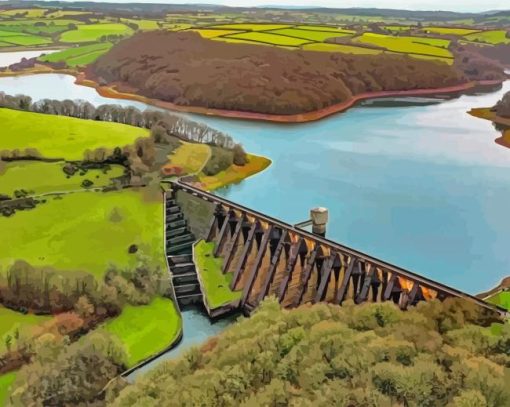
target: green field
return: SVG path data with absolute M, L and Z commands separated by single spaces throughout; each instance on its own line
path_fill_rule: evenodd
M 0 109 L 0 120 L 3 136 L 0 142 L 0 151 L 30 148 L 36 149 L 44 158 L 64 158 L 68 160 L 82 160 L 86 149 L 92 150 L 102 147 L 109 149 L 119 146 L 131 145 L 138 137 L 145 137 L 149 135 L 148 130 L 122 124 L 79 119 L 67 117 L 4 109 Z
M 16 162 L 8 162 L 3 170 L 0 167 L 0 194 L 6 194 L 12 197 L 15 190 L 23 189 L 33 195 L 82 189 L 81 184 L 86 178 L 94 183 L 92 187 L 103 187 L 111 184 L 111 179 L 124 175 L 124 167 L 117 165 L 112 166 L 112 169 L 105 173 L 102 170 L 96 169 L 89 170 L 85 175 L 74 174 L 73 176 L 67 177 L 63 170 L 64 162 L 53 163 L 49 163 L 37 161 L 20 161 Z
M 337 52 L 351 54 L 355 54 L 376 55 L 385 52 L 382 50 L 374 49 L 358 46 L 345 45 L 341 44 L 317 43 L 313 43 L 311 44 L 306 44 L 302 46 L 303 50 L 313 51 L 330 52 Z
M 463 37 L 470 41 L 486 43 L 494 45 L 501 44 L 510 44 L 510 38 L 506 37 L 506 30 L 495 30 L 491 31 L 485 31 L 468 35 Z
M 0 40 L 6 43 L 16 45 L 22 45 L 26 46 L 41 45 L 52 43 L 51 39 L 42 37 L 40 36 L 32 35 L 14 31 L 10 31 L 0 30 Z
M 193 174 L 200 171 L 211 157 L 211 147 L 204 144 L 182 142 L 182 145 L 179 147 L 168 157 L 172 165 L 182 167 L 187 174 Z
M 208 305 L 211 310 L 241 299 L 241 291 L 231 291 L 230 286 L 232 279 L 232 273 L 222 273 L 223 258 L 214 258 L 213 254 L 215 246 L 214 242 L 208 243 L 202 240 L 195 245 L 194 252 L 194 260 L 203 285 L 204 293 Z
M 290 27 L 289 25 L 275 24 L 225 24 L 221 25 L 217 25 L 206 28 L 221 29 L 231 30 L 252 31 L 265 31 L 286 28 Z
M 352 30 L 346 30 L 346 29 L 327 26 L 323 26 L 303 25 L 299 25 L 292 28 L 303 30 L 318 31 L 325 32 L 340 33 L 349 34 L 353 34 L 356 32 Z
M 0 15 L 8 16 L 12 17 L 18 14 L 23 14 L 27 17 L 33 18 L 42 17 L 44 16 L 44 14 L 47 10 L 48 9 L 34 8 L 22 8 L 18 9 L 13 9 L 0 11 Z
M 78 270 L 92 273 L 100 278 L 112 262 L 119 267 L 131 267 L 137 263 L 137 256 L 128 253 L 128 248 L 135 243 L 141 252 L 150 257 L 155 265 L 162 265 L 164 261 L 163 245 L 162 241 L 163 227 L 162 203 L 160 197 L 154 197 L 150 200 L 144 196 L 144 190 L 137 191 L 132 189 L 115 192 L 85 192 L 68 194 L 60 198 L 48 198 L 46 203 L 38 205 L 36 209 L 25 211 L 18 211 L 13 217 L 0 217 L 0 231 L 10 239 L 3 239 L 0 248 L 0 269 L 8 267 L 16 260 L 22 259 L 35 266 L 49 266 L 59 270 Z
M 124 307 L 120 316 L 110 321 L 106 322 L 103 328 L 118 337 L 124 346 L 128 357 L 128 367 L 132 367 L 143 360 L 164 350 L 170 346 L 176 339 L 180 333 L 181 325 L 181 320 L 173 302 L 169 299 L 165 298 L 157 298 L 148 305 L 142 306 L 136 306 L 128 305 Z
M 474 29 L 456 28 L 450 27 L 444 27 L 430 26 L 422 29 L 423 32 L 433 34 L 448 35 L 463 36 L 475 33 L 480 32 L 480 30 Z
M 510 291 L 505 291 L 497 294 L 488 299 L 488 301 L 494 304 L 498 305 L 507 309 L 510 311 Z
M 221 38 L 225 40 L 233 39 L 253 42 L 257 43 L 263 43 L 273 45 L 282 46 L 297 47 L 312 41 L 296 38 L 288 37 L 281 35 L 277 35 L 269 33 L 263 32 L 247 32 L 243 33 L 229 35 Z
M 6 405 L 6 402 L 8 397 L 10 393 L 10 388 L 11 386 L 14 382 L 16 378 L 17 372 L 11 372 L 1 375 L 0 376 L 0 405 L 2 406 Z
M 28 327 L 40 324 L 51 319 L 51 317 L 45 316 L 38 316 L 31 314 L 25 315 L 0 306 L 0 338 L 3 338 L 4 338 L 6 334 L 11 333 L 17 328 Z M 0 347 L 3 350 L 5 346 L 3 339 L 2 340 Z
M 232 30 L 212 29 L 194 29 L 189 31 L 195 31 L 199 33 L 203 38 L 214 38 L 226 35 L 239 33 L 243 31 L 236 30 Z
M 342 32 L 322 31 L 303 30 L 299 29 L 291 28 L 287 28 L 283 29 L 275 30 L 268 32 L 268 33 L 281 35 L 289 37 L 303 39 L 313 41 L 322 42 L 330 38 L 340 37 L 351 36 L 351 34 Z
M 380 34 L 369 33 L 365 33 L 360 36 L 355 38 L 354 41 L 365 44 L 375 45 L 393 52 L 411 54 L 415 54 L 445 58 L 452 58 L 453 56 L 449 50 L 443 47 L 448 47 L 449 41 L 447 40 L 430 38 L 414 37 L 406 36 L 398 37 Z
M 70 48 L 65 50 L 40 57 L 39 60 L 46 62 L 65 62 L 67 66 L 74 67 L 91 63 L 95 61 L 100 56 L 107 52 L 112 47 L 111 43 L 108 42 L 104 43 L 100 43 Z
M 106 23 L 107 24 L 102 24 L 80 25 L 76 30 L 66 31 L 60 37 L 60 42 L 71 43 L 76 43 L 95 42 L 100 41 L 102 37 L 110 35 L 115 35 L 128 36 L 133 34 L 133 30 L 124 24 Z
M 122 18 L 121 21 L 123 23 L 131 23 L 135 24 L 140 28 L 138 29 L 144 31 L 149 30 L 155 30 L 159 29 L 158 21 L 154 20 L 140 19 L 134 19 Z

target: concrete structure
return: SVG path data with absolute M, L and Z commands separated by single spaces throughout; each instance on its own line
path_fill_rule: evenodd
M 215 256 L 222 257 L 224 262 L 223 273 L 232 273 L 231 289 L 242 291 L 242 297 L 238 306 L 248 313 L 255 309 L 266 296 L 275 295 L 283 306 L 289 308 L 305 303 L 326 302 L 339 304 L 351 298 L 355 303 L 393 301 L 404 309 L 419 302 L 437 298 L 460 297 L 505 316 L 506 311 L 471 295 L 439 283 L 340 244 L 198 189 L 188 184 L 178 181 L 171 184 L 171 189 L 167 194 L 167 234 L 173 237 L 166 243 L 170 266 L 177 284 L 175 289 L 179 302 L 195 299 L 201 302 L 202 296 L 194 267 L 190 260 L 191 247 L 197 238 L 216 242 Z M 327 220 L 327 209 L 318 208 L 311 211 L 315 232 L 324 233 Z M 179 267 L 186 269 L 187 276 L 182 284 L 184 288 L 179 287 Z M 175 259 L 181 259 L 182 267 Z M 181 231 L 176 236 L 175 228 Z

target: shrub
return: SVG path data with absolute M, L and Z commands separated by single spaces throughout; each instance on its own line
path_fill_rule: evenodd
M 234 153 L 228 150 L 212 146 L 211 149 L 212 154 L 210 159 L 205 166 L 203 170 L 204 174 L 209 176 L 213 176 L 226 169 L 232 165 L 234 161 Z

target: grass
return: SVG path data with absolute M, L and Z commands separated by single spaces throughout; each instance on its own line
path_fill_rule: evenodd
M 88 179 L 94 183 L 93 187 L 102 187 L 111 184 L 111 179 L 117 177 L 124 175 L 124 167 L 116 165 L 106 173 L 98 169 L 89 170 L 85 175 L 79 175 L 78 173 L 68 178 L 63 171 L 64 163 L 49 163 L 37 161 L 19 161 L 6 163 L 4 170 L 0 169 L 0 194 L 6 194 L 12 197 L 15 190 L 24 189 L 34 195 L 42 194 L 50 192 L 82 189 L 81 184 L 83 180 Z
M 214 38 L 222 36 L 231 34 L 240 33 L 240 31 L 238 30 L 233 30 L 211 29 L 194 29 L 190 31 L 194 31 L 197 32 L 204 38 Z
M 503 44 L 510 44 L 510 38 L 506 37 L 506 30 L 494 30 L 490 31 L 485 31 L 468 35 L 463 37 L 470 41 L 486 43 L 494 45 Z
M 210 191 L 223 187 L 229 184 L 233 184 L 238 183 L 248 177 L 264 170 L 271 164 L 271 160 L 267 158 L 255 155 L 247 154 L 248 162 L 245 166 L 239 166 L 233 165 L 213 176 L 200 175 L 200 180 L 204 188 Z
M 118 35 L 127 36 L 133 34 L 133 30 L 124 24 L 112 23 L 105 24 L 80 25 L 76 30 L 66 31 L 60 37 L 61 42 L 70 43 L 99 42 L 102 37 L 110 35 Z
M 96 192 L 85 192 L 69 194 L 59 198 L 49 197 L 47 202 L 39 205 L 36 209 L 18 212 L 10 217 L 0 217 L 0 231 L 9 239 L 3 239 L 0 248 L 0 269 L 5 269 L 18 259 L 22 259 L 35 266 L 50 266 L 57 270 L 79 270 L 89 272 L 100 278 L 112 262 L 119 267 L 133 267 L 137 262 L 137 256 L 128 253 L 128 248 L 135 243 L 140 251 L 152 259 L 154 266 L 164 264 L 164 258 L 162 238 L 163 230 L 162 202 L 159 196 L 148 199 L 144 194 L 144 189 L 138 191 L 131 189 L 117 192 L 100 193 Z
M 0 109 L 0 123 L 2 123 L 2 138 L 0 142 L 0 150 L 8 150 L 34 148 L 45 158 L 64 158 L 68 160 L 83 160 L 85 149 L 93 150 L 101 147 L 112 149 L 117 146 L 124 146 L 132 143 L 139 137 L 145 137 L 149 135 L 148 130 L 122 124 L 88 120 L 5 109 Z
M 17 372 L 12 372 L 0 375 L 0 405 L 5 406 L 10 393 L 10 388 L 11 386 L 14 382 L 16 378 L 17 374 Z
M 212 26 L 207 28 L 220 29 L 232 30 L 251 31 L 264 31 L 281 29 L 290 27 L 289 25 L 275 24 L 264 24 L 258 23 L 260 24 L 227 24 Z
M 370 48 L 355 46 L 339 44 L 319 43 L 315 43 L 311 44 L 306 44 L 302 46 L 303 50 L 313 51 L 330 52 L 335 52 L 353 54 L 377 55 L 383 52 L 383 50 L 374 49 Z
M 155 30 L 159 29 L 158 23 L 159 22 L 155 20 L 139 19 L 135 19 L 123 18 L 122 17 L 121 22 L 125 23 L 126 22 L 136 24 L 139 28 L 139 30 L 146 31 Z
M 0 306 L 0 339 L 2 342 L 0 346 L 3 350 L 4 344 L 5 335 L 13 332 L 17 328 L 34 326 L 51 319 L 51 316 L 39 316 L 31 314 L 27 314 L 25 315 L 14 311 L 4 307 Z
M 210 146 L 203 144 L 182 142 L 181 146 L 176 149 L 169 157 L 171 164 L 182 167 L 187 174 L 192 174 L 201 171 L 202 169 L 209 159 L 211 154 L 211 150 Z
M 429 26 L 431 27 L 426 27 L 422 29 L 423 32 L 432 34 L 449 35 L 459 36 L 463 36 L 475 33 L 480 32 L 480 30 L 474 29 L 457 28 L 449 27 L 445 27 Z
M 0 14 L 3 15 L 12 17 L 18 14 L 25 14 L 26 17 L 32 18 L 43 17 L 45 12 L 47 11 L 47 9 L 35 8 L 26 8 L 22 9 L 12 9 L 8 10 L 0 11 Z
M 65 50 L 40 57 L 39 60 L 46 62 L 65 62 L 67 66 L 73 67 L 81 65 L 85 65 L 93 62 L 101 55 L 107 52 L 112 47 L 111 43 L 107 42 L 105 43 L 100 43 L 70 48 Z
M 319 31 L 324 32 L 340 33 L 349 34 L 353 34 L 356 32 L 352 30 L 346 30 L 346 29 L 327 26 L 313 25 L 299 25 L 293 28 L 303 30 Z
M 295 38 L 263 32 L 245 32 L 247 33 L 242 33 L 230 35 L 223 37 L 225 39 L 236 39 L 254 42 L 257 43 L 262 43 L 279 46 L 287 46 L 296 47 L 310 42 L 310 40 Z
M 510 311 L 510 291 L 505 291 L 497 294 L 489 298 L 488 301 L 489 302 L 502 307 L 505 308 Z
M 222 273 L 223 258 L 214 258 L 213 253 L 216 245 L 212 242 L 208 243 L 201 239 L 194 247 L 194 260 L 203 285 L 204 293 L 207 303 L 210 309 L 214 309 L 238 300 L 242 297 L 240 291 L 235 292 L 230 289 L 230 284 L 233 277 L 232 273 Z
M 268 33 L 281 35 L 289 37 L 303 39 L 313 41 L 322 42 L 330 38 L 350 36 L 352 34 L 342 32 L 320 31 L 304 30 L 292 28 L 283 28 L 285 29 L 274 30 Z
M 381 34 L 365 33 L 360 36 L 355 38 L 354 41 L 361 43 L 375 45 L 397 53 L 415 54 L 426 55 L 434 57 L 449 58 L 453 58 L 453 56 L 449 50 L 443 47 L 448 47 L 449 41 L 447 40 L 407 36 L 397 37 Z
M 151 356 L 166 349 L 175 341 L 179 334 L 181 329 L 181 320 L 173 302 L 169 299 L 165 298 L 156 298 L 149 305 L 137 306 L 128 305 L 124 307 L 120 316 L 110 321 L 106 322 L 103 328 L 107 331 L 117 336 L 122 343 L 128 356 L 128 367 L 131 367 Z
M 0 30 L 0 37 L 1 41 L 9 44 L 18 45 L 24 45 L 28 46 L 37 45 L 42 45 L 47 44 L 52 42 L 51 39 L 38 36 L 34 35 L 27 34 L 15 31 Z

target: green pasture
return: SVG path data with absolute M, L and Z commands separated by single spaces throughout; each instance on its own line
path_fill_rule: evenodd
M 2 20 L 0 24 L 4 25 L 21 26 L 34 26 L 38 23 L 43 23 L 49 26 L 64 26 L 62 27 L 68 26 L 71 24 L 79 25 L 84 23 L 80 21 L 71 19 L 60 19 L 50 20 L 46 18 L 44 19 L 32 18 L 27 19 L 19 19 L 13 20 L 3 21 Z
M 4 406 L 6 403 L 11 390 L 10 388 L 11 386 L 14 382 L 16 378 L 17 372 L 9 372 L 11 373 L 7 373 L 0 375 L 0 405 Z
M 489 302 L 507 309 L 510 311 L 510 291 L 503 291 L 489 298 L 488 301 Z
M 510 39 L 506 36 L 507 34 L 505 30 L 494 30 L 490 31 L 485 31 L 472 34 L 464 36 L 467 40 L 477 42 L 485 43 L 494 45 L 503 44 L 510 44 Z
M 26 327 L 34 326 L 51 319 L 51 316 L 39 316 L 32 314 L 23 314 L 9 309 L 2 306 L 0 306 L 0 349 L 4 350 L 5 344 L 5 336 L 8 334 L 13 334 L 16 329 Z
M 5 109 L 0 109 L 0 120 L 3 136 L 0 140 L 0 151 L 31 148 L 36 149 L 44 158 L 61 158 L 69 160 L 83 160 L 85 150 L 93 150 L 100 148 L 112 149 L 118 146 L 122 147 L 131 144 L 139 137 L 146 137 L 150 134 L 148 130 L 122 124 L 81 119 Z
M 422 29 L 423 32 L 433 34 L 445 35 L 464 36 L 480 32 L 480 30 L 474 29 L 447 27 L 430 26 Z
M 148 197 L 145 189 L 135 190 L 134 189 L 111 192 L 86 192 L 72 193 L 59 197 L 47 197 L 47 201 L 30 210 L 16 212 L 12 217 L 0 217 L 0 229 L 3 235 L 10 237 L 3 240 L 0 246 L 0 269 L 8 267 L 20 258 L 35 266 L 49 266 L 61 271 L 72 270 L 90 272 L 100 279 L 112 263 L 119 267 L 131 267 L 137 264 L 137 256 L 128 252 L 129 247 L 134 244 L 138 246 L 140 252 L 148 256 L 154 264 L 164 266 L 164 256 L 162 239 L 163 229 L 162 203 L 160 197 Z
M 350 36 L 352 35 L 344 32 L 320 31 L 304 30 L 292 28 L 286 28 L 284 29 L 274 30 L 266 33 L 281 35 L 288 37 L 301 39 L 319 42 L 322 42 L 330 38 Z
M 45 16 L 48 18 L 53 18 L 51 19 L 57 18 L 77 16 L 83 15 L 92 14 L 92 12 L 85 11 L 71 10 L 57 10 L 55 11 L 50 13 Z
M 181 318 L 173 302 L 169 299 L 160 297 L 153 300 L 149 305 L 137 306 L 128 305 L 124 307 L 121 314 L 116 318 L 109 321 L 104 324 L 103 328 L 110 333 L 118 337 L 125 349 L 128 356 L 128 364 L 130 368 L 145 359 L 162 351 L 169 347 L 179 335 L 181 328 Z
M 133 34 L 133 30 L 124 24 L 112 23 L 105 23 L 107 24 L 102 24 L 80 25 L 76 30 L 66 31 L 60 37 L 60 42 L 73 43 L 94 42 L 99 41 L 102 37 L 110 35 L 115 35 L 128 36 Z
M 194 246 L 194 260 L 203 285 L 204 293 L 208 306 L 212 309 L 228 304 L 241 298 L 241 291 L 233 291 L 229 288 L 233 277 L 231 273 L 222 273 L 223 258 L 216 258 L 213 256 L 215 245 L 213 242 L 208 243 L 202 240 Z
M 21 8 L 19 9 L 12 9 L 0 11 L 0 15 L 6 16 L 13 17 L 19 14 L 23 14 L 25 17 L 34 18 L 43 17 L 45 12 L 47 11 L 47 9 L 33 8 Z
M 99 43 L 90 45 L 86 45 L 68 49 L 40 57 L 39 60 L 46 62 L 65 62 L 67 66 L 73 67 L 86 65 L 95 61 L 100 56 L 107 52 L 112 47 L 111 43 L 107 42 L 105 43 Z
M 2 41 L 0 41 L 0 47 L 11 47 L 15 45 L 13 44 L 7 43 Z
M 335 52 L 351 54 L 368 55 L 376 55 L 384 52 L 383 50 L 375 49 L 364 47 L 348 45 L 339 44 L 319 43 L 313 43 L 311 44 L 306 44 L 302 46 L 302 50 L 312 51 L 331 52 Z
M 194 31 L 199 33 L 203 38 L 214 38 L 231 34 L 235 34 L 240 33 L 243 31 L 235 30 L 211 29 L 193 29 L 189 31 Z
M 453 56 L 447 48 L 448 40 L 437 39 L 433 38 L 412 37 L 410 36 L 398 37 L 380 34 L 370 33 L 365 33 L 360 36 L 355 38 L 354 41 L 360 43 L 374 45 L 393 52 L 410 54 L 414 54 L 444 58 L 453 58 Z
M 142 19 L 122 18 L 121 21 L 123 23 L 132 23 L 138 25 L 139 29 L 143 31 L 147 31 L 160 29 L 159 28 L 158 21 L 154 20 Z
M 248 32 L 229 35 L 222 38 L 226 40 L 233 39 L 255 42 L 253 43 L 263 43 L 272 45 L 281 46 L 297 47 L 310 42 L 310 40 L 308 40 L 290 37 L 263 32 L 257 32 Z
M 281 29 L 290 27 L 290 25 L 274 24 L 267 24 L 259 23 L 257 24 L 225 24 L 212 26 L 206 28 L 223 29 L 230 30 L 253 31 L 264 31 Z
M 53 192 L 59 192 L 83 189 L 81 185 L 84 180 L 89 180 L 93 182 L 92 188 L 103 187 L 111 184 L 111 179 L 124 175 L 124 167 L 117 165 L 112 166 L 110 170 L 106 171 L 98 169 L 91 169 L 82 175 L 78 172 L 71 176 L 68 176 L 63 172 L 64 162 L 55 162 L 51 163 L 38 161 L 16 161 L 6 163 L 4 168 L 0 168 L 0 194 L 7 195 L 13 197 L 14 191 L 23 189 L 31 195 L 38 195 Z
M 27 34 L 19 32 L 13 31 L 0 30 L 0 40 L 6 43 L 16 45 L 24 45 L 28 46 L 37 45 L 42 45 L 47 44 L 52 42 L 51 39 L 46 38 L 39 36 Z
M 294 27 L 293 28 L 301 30 L 318 31 L 325 32 L 340 33 L 349 34 L 353 34 L 356 32 L 352 30 L 347 30 L 342 28 L 338 28 L 329 26 L 309 25 L 299 25 Z
M 396 32 L 409 31 L 412 27 L 408 25 L 389 25 L 383 27 L 384 29 L 389 31 Z

